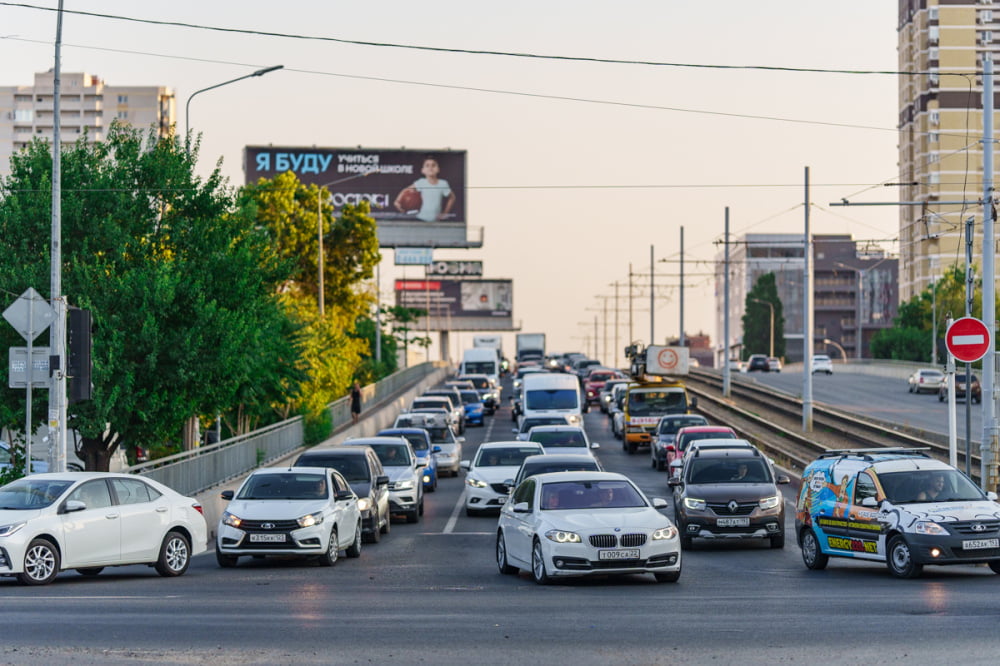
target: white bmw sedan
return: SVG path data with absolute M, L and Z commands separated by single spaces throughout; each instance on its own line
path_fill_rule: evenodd
M 225 491 L 220 495 L 231 502 L 221 517 L 217 532 L 216 555 L 219 566 L 227 568 L 236 566 L 240 556 L 318 557 L 321 566 L 332 566 L 338 561 L 340 550 L 345 550 L 348 557 L 359 557 L 361 552 L 362 528 L 358 499 L 343 476 L 333 469 L 316 467 L 260 468 L 247 477 L 236 493 Z
M 191 557 L 207 550 L 207 528 L 200 503 L 152 480 L 132 475 L 93 472 L 40 473 L 16 480 L 0 488 L 0 576 L 16 576 L 22 584 L 37 585 L 49 583 L 63 570 L 74 569 L 84 576 L 95 576 L 108 566 L 149 564 L 162 576 L 179 576 L 187 570 Z
M 504 574 L 515 574 L 520 569 L 529 569 L 536 583 L 545 584 L 557 577 L 642 573 L 652 573 L 658 582 L 676 582 L 681 573 L 681 551 L 677 528 L 658 510 L 668 506 L 662 498 L 649 499 L 624 475 L 606 472 L 558 472 L 533 476 L 522 481 L 500 513 L 495 552 L 499 571 Z

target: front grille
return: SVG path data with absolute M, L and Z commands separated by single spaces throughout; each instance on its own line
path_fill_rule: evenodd
M 1000 521 L 994 520 L 987 521 L 984 520 L 980 521 L 961 521 L 945 523 L 940 523 L 955 533 L 972 537 L 980 536 L 984 535 L 995 536 L 1000 528 Z M 982 525 L 986 529 L 977 531 L 972 528 L 977 525 Z
M 285 542 L 251 542 L 247 535 L 238 546 L 243 549 L 254 550 L 265 550 L 269 549 L 284 550 L 296 549 L 302 547 L 309 547 L 311 544 L 304 544 L 300 546 L 290 535 L 286 535 Z M 319 544 L 313 544 L 312 547 L 315 547 Z
M 502 483 L 494 483 L 490 485 L 491 489 L 495 492 L 499 494 L 506 495 L 508 494 L 508 486 Z
M 730 516 L 747 515 L 751 514 L 758 505 L 757 501 L 751 502 L 738 502 L 735 510 L 731 510 L 728 502 L 710 502 L 706 504 L 716 515 L 725 516 Z
M 952 552 L 956 558 L 967 559 L 988 559 L 1000 557 L 1000 549 L 980 549 L 964 550 L 960 548 L 954 548 Z
M 645 534 L 625 534 L 620 537 L 620 542 L 622 547 L 638 547 L 642 546 L 646 543 L 647 537 Z
M 245 531 L 269 532 L 276 531 L 285 531 L 299 528 L 298 520 L 243 520 L 239 528 Z
M 617 546 L 618 540 L 616 536 L 612 534 L 601 534 L 597 535 L 591 535 L 589 538 L 591 545 L 598 548 L 612 548 Z
M 590 561 L 592 570 L 611 569 L 644 569 L 647 565 L 647 561 L 643 559 L 637 560 Z

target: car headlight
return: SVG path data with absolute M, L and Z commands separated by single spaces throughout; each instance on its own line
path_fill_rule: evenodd
M 7 537 L 13 535 L 26 525 L 28 521 L 21 521 L 23 522 L 14 523 L 0 526 L 0 537 Z
M 487 483 L 479 479 L 472 477 L 468 477 L 465 482 L 469 486 L 475 488 L 485 488 L 489 485 Z
M 242 523 L 242 519 L 227 511 L 222 514 L 221 522 L 226 525 L 231 526 L 235 528 L 239 528 Z
M 935 522 L 929 521 L 919 521 L 914 525 L 914 530 L 917 534 L 928 535 L 933 535 L 937 536 L 950 534 L 942 526 Z
M 567 417 L 568 425 L 580 425 L 580 419 L 579 415 L 572 414 Z
M 368 497 L 364 497 L 359 499 L 358 503 L 358 507 L 359 511 L 366 511 L 370 509 L 372 505 L 372 500 Z
M 298 518 L 297 522 L 301 528 L 309 527 L 321 524 L 325 520 L 321 511 L 316 513 L 311 514 Z
M 702 499 L 688 498 L 684 498 L 683 502 L 685 507 L 689 509 L 698 511 L 705 510 L 706 506 L 706 502 Z
M 581 537 L 577 534 L 572 532 L 557 530 L 551 530 L 545 533 L 545 537 L 557 543 L 581 543 L 582 541 Z
M 661 528 L 654 531 L 651 536 L 651 540 L 663 540 L 672 539 L 677 536 L 678 532 L 675 526 L 672 525 L 667 527 Z
M 396 490 L 410 490 L 414 488 L 414 482 L 411 480 L 403 480 L 395 482 L 393 489 Z
M 764 510 L 771 509 L 780 505 L 781 499 L 781 495 L 775 495 L 777 496 L 768 497 L 760 499 L 758 503 L 760 508 Z

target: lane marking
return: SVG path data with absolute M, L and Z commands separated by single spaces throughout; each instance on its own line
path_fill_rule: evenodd
M 463 489 L 458 499 L 446 525 L 441 534 L 452 534 L 458 519 L 458 515 L 464 506 L 466 493 L 463 479 Z

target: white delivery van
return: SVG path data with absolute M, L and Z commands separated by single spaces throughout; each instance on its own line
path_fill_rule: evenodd
M 500 358 L 498 352 L 495 348 L 480 347 L 464 350 L 462 361 L 458 375 L 481 374 L 487 375 L 495 385 L 499 385 L 500 365 Z
M 542 416 L 564 416 L 570 425 L 583 426 L 582 413 L 583 406 L 578 379 L 573 374 L 537 372 L 524 375 L 521 393 L 522 399 L 522 418 Z

